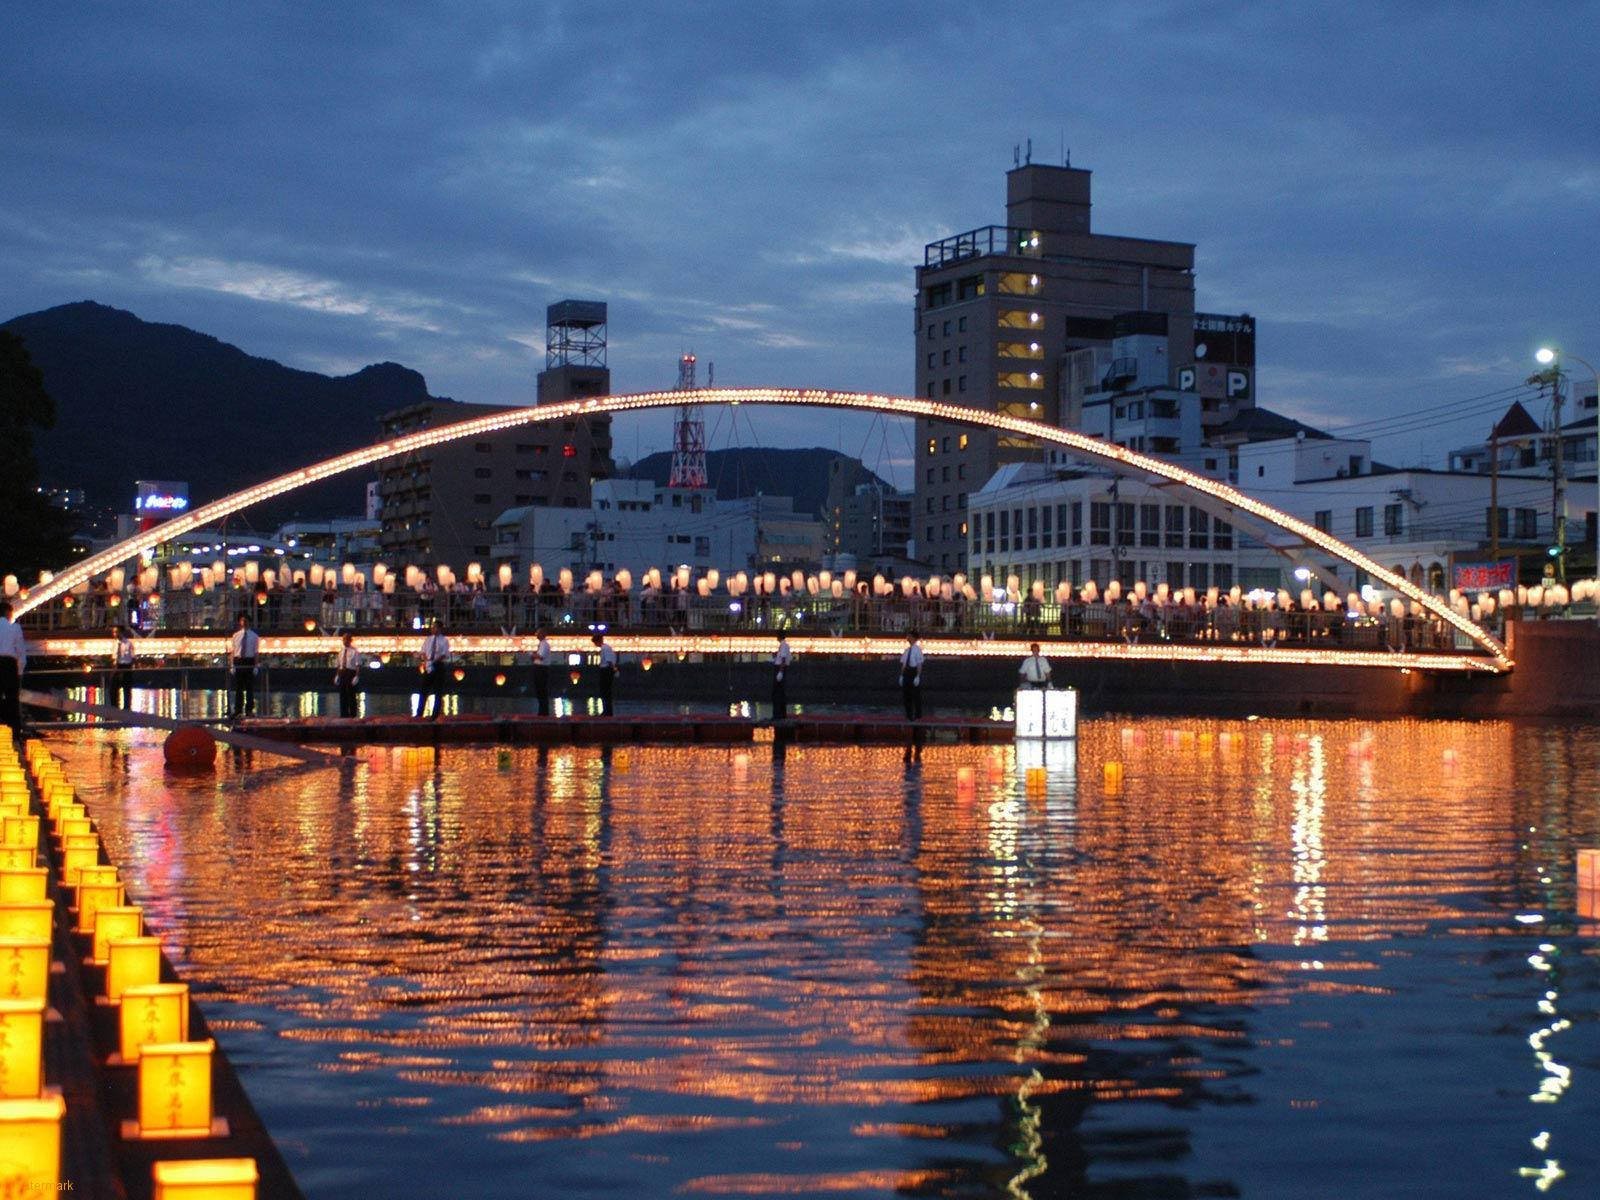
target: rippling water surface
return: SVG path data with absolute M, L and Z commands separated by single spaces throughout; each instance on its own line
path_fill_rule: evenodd
M 1175 722 L 1087 722 L 1078 745 L 1042 762 L 1010 748 L 930 747 L 916 764 L 885 748 L 713 748 L 369 750 L 345 770 L 310 770 L 225 755 L 214 777 L 164 776 L 158 735 L 86 729 L 55 737 L 135 894 L 196 993 L 309 1197 L 730 1196 L 1509 1196 L 1600 1195 L 1600 924 L 1578 916 L 1574 848 L 1600 844 L 1600 732 L 1573 727 L 1413 722 Z M 1120 794 L 1104 788 L 1106 761 L 1126 764 Z

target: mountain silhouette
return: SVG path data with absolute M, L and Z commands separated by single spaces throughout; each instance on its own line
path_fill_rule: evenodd
M 287 367 L 183 326 L 147 322 L 129 312 L 85 300 L 20 316 L 3 323 L 24 340 L 57 409 L 56 426 L 35 439 L 41 481 L 47 486 L 83 488 L 89 504 L 129 513 L 136 479 L 185 481 L 196 505 L 316 460 L 378 441 L 381 413 L 430 398 L 422 374 L 393 362 L 376 363 L 348 376 L 334 377 Z M 354 473 L 300 491 L 241 515 L 252 525 L 263 529 L 291 516 L 357 515 L 363 511 L 366 474 Z

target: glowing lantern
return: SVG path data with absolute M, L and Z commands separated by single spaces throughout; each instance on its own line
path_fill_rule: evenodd
M 453 678 L 458 682 L 465 680 L 465 669 L 457 667 L 453 672 Z
M 96 909 L 89 931 L 91 935 L 90 948 L 90 961 L 98 965 L 104 965 L 108 962 L 110 945 L 113 941 L 137 938 L 142 934 L 142 910 L 139 906 L 115 905 L 102 905 Z
M 45 1002 L 42 997 L 23 1000 L 0 1000 L 0 1099 L 36 1099 L 40 1096 L 43 1080 L 42 1065 L 42 1032 Z
M 92 835 L 94 832 L 92 820 L 84 815 L 61 816 L 55 823 L 55 831 L 59 837 Z M 68 806 L 62 806 L 62 813 L 67 811 Z M 81 815 L 81 805 L 70 806 L 79 809 Z
M 29 942 L 51 941 L 54 905 L 48 901 L 0 903 L 0 939 L 12 939 Z
M 65 1110 L 65 1100 L 58 1094 L 36 1099 L 17 1099 L 0 1101 L 0 1146 L 4 1147 L 3 1181 L 8 1191 L 17 1196 L 54 1196 L 60 1191 L 61 1123 Z
M 31 847 L 8 847 L 0 846 L 0 869 L 20 869 L 31 868 L 36 865 L 37 855 L 36 849 Z
M 504 686 L 507 678 L 504 673 L 497 673 L 494 677 L 494 682 L 496 686 Z
M 255 1160 L 247 1158 L 205 1159 L 156 1162 L 152 1168 L 153 1191 L 151 1200 L 255 1200 L 259 1173 Z
M 22 868 L 0 868 L 0 903 L 42 901 L 47 899 L 48 869 L 37 867 Z
M 121 882 L 80 885 L 78 889 L 77 920 L 74 931 L 81 934 L 94 934 L 96 913 L 103 908 L 122 907 L 124 900 L 124 886 Z
M 1107 761 L 1103 766 L 1104 780 L 1104 789 L 1109 794 L 1116 794 L 1122 791 L 1124 780 L 1124 772 L 1123 763 L 1116 761 Z
M 481 564 L 477 562 L 468 562 L 466 579 L 469 585 L 475 585 L 483 580 L 483 576 Z
M 498 580 L 500 588 L 504 590 L 510 587 L 513 579 L 513 571 L 509 563 L 502 563 L 498 570 Z M 374 576 L 375 580 L 381 581 L 375 567 Z
M 529 573 L 529 580 L 530 588 L 536 591 L 543 587 L 544 579 L 544 571 L 540 564 L 535 563 L 530 566 Z
M 573 583 L 573 574 L 570 568 L 562 567 L 559 572 L 557 580 L 560 591 L 564 594 L 570 594 Z
M 653 666 L 653 661 L 650 656 L 646 655 L 641 658 L 640 663 L 641 669 L 646 672 L 650 671 Z
M 614 581 L 617 587 L 623 591 L 631 591 L 633 584 L 633 580 L 631 572 L 627 569 L 623 569 L 618 571 L 614 577 Z
M 105 997 L 112 1003 L 120 1003 L 125 993 L 132 989 L 145 987 L 160 983 L 161 955 L 160 938 L 139 936 L 112 940 L 107 945 Z
M 30 939 L 0 938 L 0 998 L 15 1000 L 44 999 L 47 994 L 50 967 L 51 945 L 48 939 Z
M 212 1060 L 215 1042 L 208 1039 L 198 1042 L 147 1043 L 141 1049 L 139 1061 L 139 1116 L 136 1137 L 143 1138 L 209 1137 L 212 1133 Z
M 71 842 L 80 844 L 70 844 L 64 847 L 60 855 L 62 864 L 61 881 L 66 884 L 76 886 L 78 871 L 83 867 L 100 865 L 100 848 L 97 839 L 74 838 Z
M 122 993 L 120 1016 L 120 1052 L 122 1064 L 128 1065 L 139 1061 L 142 1047 L 148 1044 L 180 1043 L 186 1038 L 189 1025 L 189 990 L 185 983 L 155 983 L 125 988 Z
M 707 578 L 703 577 L 696 582 L 696 591 L 699 596 L 704 597 L 709 597 L 713 586 Z
M 36 847 L 39 839 L 39 817 L 35 815 L 13 815 L 0 819 L 0 845 Z
M 308 633 L 314 632 L 317 623 L 315 619 L 307 617 L 303 623 L 305 631 Z

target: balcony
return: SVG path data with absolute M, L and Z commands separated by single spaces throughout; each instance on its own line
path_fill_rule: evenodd
M 1041 238 L 1038 232 L 1013 227 L 990 225 L 954 235 L 925 245 L 924 268 L 938 268 L 968 259 L 993 255 L 1020 257 L 1042 257 Z

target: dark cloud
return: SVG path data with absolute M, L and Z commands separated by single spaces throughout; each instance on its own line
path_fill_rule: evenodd
M 913 373 L 910 295 L 923 241 L 1003 218 L 1003 174 L 1016 141 L 1095 169 L 1098 229 L 1199 243 L 1199 303 L 1260 318 L 1262 402 L 1331 425 L 1478 394 L 1523 378 L 1533 342 L 1549 336 L 1596 357 L 1600 135 L 1591 113 L 1594 4 L 1110 5 L 629 4 L 612 10 L 508 4 L 24 5 L 0 51 L 0 111 L 13 170 L 0 200 L 0 263 L 16 313 L 86 296 L 192 326 L 296 365 L 339 370 L 390 357 L 420 368 L 438 393 L 498 403 L 527 398 L 542 358 L 543 306 L 568 294 L 609 300 L 615 382 L 628 390 L 669 384 L 681 349 L 716 361 L 719 381 L 907 390 Z M 770 443 L 883 444 L 878 431 L 858 422 L 783 413 L 756 418 Z M 665 418 L 646 419 L 636 437 L 645 451 L 665 439 Z

